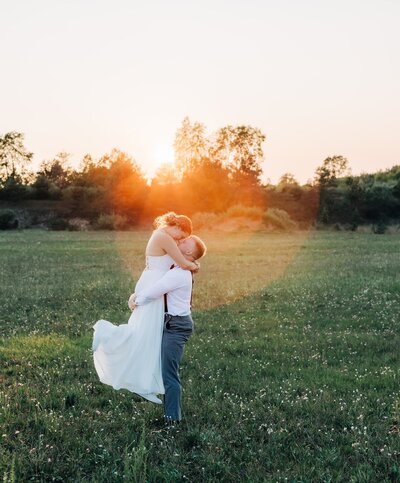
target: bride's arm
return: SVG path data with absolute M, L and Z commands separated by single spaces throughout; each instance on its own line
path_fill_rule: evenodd
M 182 268 L 188 270 L 198 270 L 198 264 L 197 264 L 186 259 L 182 253 L 179 249 L 176 243 L 173 238 L 166 234 L 163 234 L 159 239 L 160 246 L 174 261 L 177 264 Z

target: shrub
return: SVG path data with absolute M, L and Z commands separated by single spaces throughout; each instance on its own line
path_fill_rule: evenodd
M 116 214 L 114 214 L 114 229 L 117 230 L 123 230 L 128 228 L 129 226 L 129 221 L 127 216 Z
M 211 229 L 215 227 L 220 221 L 220 216 L 215 213 L 207 212 L 198 212 L 200 213 L 195 213 L 192 217 L 193 226 L 195 230 L 202 229 Z
M 357 231 L 358 225 L 359 224 L 355 222 L 351 222 L 349 223 L 345 223 L 344 225 L 340 225 L 342 226 L 344 230 L 349 231 L 353 231 L 353 232 Z
M 16 200 L 23 199 L 27 197 L 29 193 L 28 187 L 25 185 L 23 183 L 19 176 L 9 176 L 5 181 L 2 188 L 0 190 L 0 199 L 7 200 Z
M 68 230 L 70 227 L 68 220 L 63 218 L 52 218 L 48 224 L 48 228 L 51 230 L 57 231 Z
M 226 218 L 246 218 L 254 220 L 260 220 L 263 216 L 263 212 L 262 208 L 255 206 L 246 206 L 238 204 L 233 206 L 232 206 L 227 210 L 226 214 Z
M 50 190 L 51 183 L 50 182 L 47 177 L 43 176 L 44 175 L 39 175 L 36 179 L 34 183 L 32 185 L 33 192 L 34 194 L 34 198 L 39 199 L 47 199 L 51 198 L 49 190 Z
M 84 231 L 89 229 L 90 222 L 88 220 L 81 218 L 73 218 L 69 220 L 69 225 L 68 229 L 71 231 Z
M 292 220 L 287 212 L 283 210 L 276 208 L 270 208 L 264 213 L 263 218 L 263 222 L 265 226 L 269 229 L 281 231 L 291 231 L 297 229 L 298 227 L 297 223 Z
M 9 209 L 0 209 L 0 229 L 4 230 L 5 229 L 11 229 L 18 228 L 18 220 L 14 211 Z
M 62 192 L 61 188 L 60 188 L 53 183 L 52 183 L 49 189 L 49 193 L 50 199 L 54 200 L 58 200 L 62 199 Z
M 94 226 L 95 229 L 102 230 L 122 230 L 128 228 L 128 220 L 126 216 L 115 214 L 101 214 L 98 218 Z
M 361 224 L 363 225 L 359 225 L 356 230 L 357 233 L 370 234 L 372 231 L 372 226 L 368 224 Z
M 372 230 L 374 234 L 383 234 L 387 231 L 388 227 L 388 224 L 384 221 L 382 220 L 372 226 Z

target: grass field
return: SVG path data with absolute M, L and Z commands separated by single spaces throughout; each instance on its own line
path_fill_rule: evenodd
M 330 482 L 400 482 L 400 397 L 399 392 L 400 236 L 318 232 L 288 235 L 254 234 L 203 234 L 210 250 L 196 279 L 194 302 L 195 332 L 186 349 L 181 372 L 184 386 L 185 423 L 168 431 L 160 430 L 154 421 L 162 416 L 161 409 L 125 391 L 116 391 L 98 382 L 90 351 L 93 322 L 101 318 L 124 324 L 130 314 L 126 301 L 143 266 L 144 247 L 149 234 L 145 232 L 51 232 L 30 230 L 0 233 L 1 326 L 0 377 L 1 386 L 0 475 L 6 481 L 118 482 L 123 481 L 218 482 L 257 481 Z

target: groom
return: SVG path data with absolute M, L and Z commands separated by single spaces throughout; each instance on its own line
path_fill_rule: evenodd
M 193 331 L 193 322 L 191 316 L 192 273 L 177 266 L 173 266 L 162 278 L 151 287 L 130 296 L 129 305 L 132 310 L 137 306 L 143 305 L 164 295 L 165 307 L 165 315 L 163 335 L 161 349 L 162 375 L 165 388 L 164 405 L 164 415 L 167 423 L 173 424 L 182 420 L 181 405 L 181 396 L 182 388 L 179 376 L 179 368 L 185 345 Z M 205 255 L 206 247 L 204 243 L 199 237 L 193 235 L 179 242 L 178 246 L 183 255 L 190 261 L 194 261 Z

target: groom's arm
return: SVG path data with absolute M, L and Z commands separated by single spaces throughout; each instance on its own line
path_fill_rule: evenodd
M 176 268 L 169 271 L 157 282 L 151 287 L 142 290 L 136 293 L 135 302 L 134 302 L 136 306 L 144 305 L 154 300 L 161 298 L 163 295 L 183 286 L 185 283 L 186 274 L 179 268 Z

